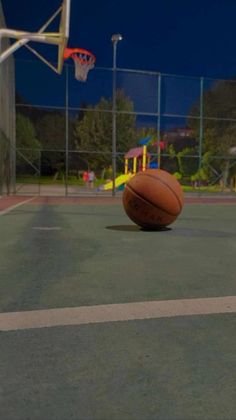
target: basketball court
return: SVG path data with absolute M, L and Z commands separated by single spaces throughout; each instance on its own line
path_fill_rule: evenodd
M 187 196 L 183 211 L 175 223 L 165 230 L 157 232 L 144 231 L 131 222 L 124 212 L 120 197 L 112 198 L 82 198 L 78 199 L 18 197 L 18 202 L 1 204 L 0 226 L 3 240 L 1 244 L 1 313 L 0 318 L 1 342 L 2 412 L 5 419 L 42 418 L 92 418 L 96 419 L 145 418 L 210 418 L 214 419 L 233 418 L 235 410 L 233 367 L 235 363 L 235 342 L 234 337 L 236 304 L 235 275 L 235 199 L 231 197 L 204 201 Z
M 236 236 L 235 217 L 236 199 L 234 195 L 219 195 L 203 196 L 185 194 L 183 209 L 176 221 L 167 228 L 155 231 L 141 229 L 127 217 L 122 204 L 121 192 L 115 196 L 65 197 L 5 196 L 0 198 L 0 356 L 0 373 L 1 377 L 0 406 L 1 418 L 5 420 L 65 420 L 69 419 L 130 420 L 234 419 L 236 410 L 234 369 L 236 364 L 235 324 L 236 320 L 235 250 Z M 54 71 L 61 74 L 64 60 L 72 57 L 75 62 L 77 80 L 85 81 L 89 70 L 93 68 L 95 61 L 93 53 L 80 48 L 68 49 L 70 13 L 70 0 L 66 0 L 37 33 L 0 28 L 0 40 L 6 37 L 16 40 L 0 56 L 0 63 L 21 47 L 26 47 Z M 58 48 L 58 61 L 56 67 L 31 47 L 30 41 L 48 43 Z M 60 14 L 59 32 L 46 32 L 51 23 Z

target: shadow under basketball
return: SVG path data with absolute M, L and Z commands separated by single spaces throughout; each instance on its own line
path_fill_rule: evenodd
M 117 231 L 132 232 L 163 232 L 172 230 L 171 228 L 167 227 L 163 227 L 152 229 L 154 228 L 142 228 L 137 225 L 114 225 L 112 226 L 106 226 L 106 229 L 111 230 Z

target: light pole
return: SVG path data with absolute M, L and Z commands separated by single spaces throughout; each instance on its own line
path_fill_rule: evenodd
M 113 92 L 112 113 L 112 195 L 115 196 L 115 189 L 116 169 L 116 68 L 117 70 L 116 63 L 117 43 L 122 40 L 122 35 L 120 34 L 113 34 L 111 40 L 113 44 Z
M 68 184 L 69 164 L 69 70 L 68 65 L 65 66 L 66 70 L 66 81 L 65 88 L 66 86 L 65 99 L 65 195 L 68 196 Z

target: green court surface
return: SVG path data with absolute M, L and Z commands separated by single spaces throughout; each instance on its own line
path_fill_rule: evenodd
M 0 331 L 0 419 L 7 420 L 168 420 L 234 420 L 236 411 L 236 384 L 234 371 L 236 367 L 236 313 L 232 312 L 171 317 L 115 322 L 94 323 L 80 325 Z M 236 241 L 235 204 L 186 204 L 178 220 L 166 230 L 158 232 L 142 231 L 127 218 L 121 204 L 77 205 L 43 205 L 32 202 L 0 215 L 0 313 L 29 311 L 122 303 L 236 296 Z
M 140 230 L 128 219 L 120 205 L 79 206 L 53 205 L 39 206 L 31 204 L 16 209 L 0 218 L 1 239 L 0 246 L 0 312 L 12 311 L 127 302 L 137 301 L 236 295 L 235 275 L 236 271 L 236 229 L 234 205 L 186 205 L 179 219 L 170 226 L 170 230 L 158 232 L 148 232 Z
M 1 363 L 0 367 L 2 395 L 1 404 L 2 420 L 24 419 L 51 420 L 83 419 L 115 420 L 130 419 L 175 420 L 210 419 L 215 420 L 234 419 L 236 410 L 235 389 L 235 376 L 236 348 L 235 335 L 236 319 L 235 315 L 216 315 L 208 317 L 185 317 L 157 320 L 125 322 L 86 326 L 32 330 L 1 334 L 0 346 L 1 356 Z

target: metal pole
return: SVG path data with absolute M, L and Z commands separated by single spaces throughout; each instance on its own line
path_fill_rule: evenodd
M 119 34 L 114 34 L 111 39 L 113 44 L 113 90 L 112 99 L 113 97 L 112 104 L 112 195 L 115 196 L 116 194 L 115 182 L 116 176 L 116 139 L 116 87 L 116 73 L 117 69 L 116 64 L 117 49 L 117 45 L 118 41 L 122 40 L 122 36 Z
M 3 191 L 3 160 L 0 155 L 0 196 L 2 195 Z M 2 111 L 1 107 L 2 109 L 2 63 L 0 63 L 0 119 L 1 117 Z M 0 124 L 0 151 L 1 153 L 2 144 L 3 140 L 1 134 L 1 121 Z M 1 37 L 0 39 L 0 56 L 1 54 L 2 50 L 2 46 Z
M 11 137 L 10 141 L 14 142 L 14 146 L 11 150 L 12 157 L 11 161 L 12 167 L 12 189 L 14 196 L 16 193 L 16 155 L 17 151 L 16 144 L 16 111 L 15 96 L 15 92 L 12 96 L 14 97 L 11 100 L 14 105 L 14 122 L 13 127 L 11 133 Z
M 39 196 L 41 196 L 41 150 L 39 150 L 39 155 L 38 160 L 39 170 L 38 174 L 39 178 L 39 186 L 38 184 L 39 190 Z
M 65 162 L 65 194 L 67 197 L 68 193 L 68 177 L 69 167 L 68 169 L 69 163 L 69 154 L 68 150 L 69 146 L 69 88 L 69 78 L 68 65 L 65 66 L 66 70 L 66 84 L 65 103 L 66 108 L 65 111 L 65 120 L 66 118 L 65 125 L 65 147 L 66 151 Z
M 14 104 L 14 122 L 10 121 L 11 117 L 9 115 L 9 120 L 11 128 L 10 142 L 11 142 L 13 146 L 11 149 L 11 178 L 12 190 L 13 194 L 16 194 L 16 142 L 16 110 L 15 89 L 15 85 L 14 83 L 11 87 L 11 103 Z M 11 77 L 15 80 L 15 74 L 16 70 L 15 65 L 12 64 L 12 68 L 10 69 L 11 73 Z
M 199 134 L 199 169 L 201 168 L 202 160 L 202 153 L 203 135 L 203 129 L 204 131 L 203 122 L 203 112 L 204 88 L 204 79 L 205 78 L 201 77 L 200 82 L 200 115 Z
M 113 93 L 112 114 L 112 195 L 115 196 L 116 192 L 115 188 L 116 170 L 116 60 L 117 42 L 114 42 L 113 45 Z
M 158 78 L 158 112 L 157 131 L 157 146 L 158 162 L 158 167 L 160 170 L 161 162 L 161 149 L 160 144 L 161 138 L 160 140 L 161 134 L 161 80 L 161 73 L 159 73 Z

